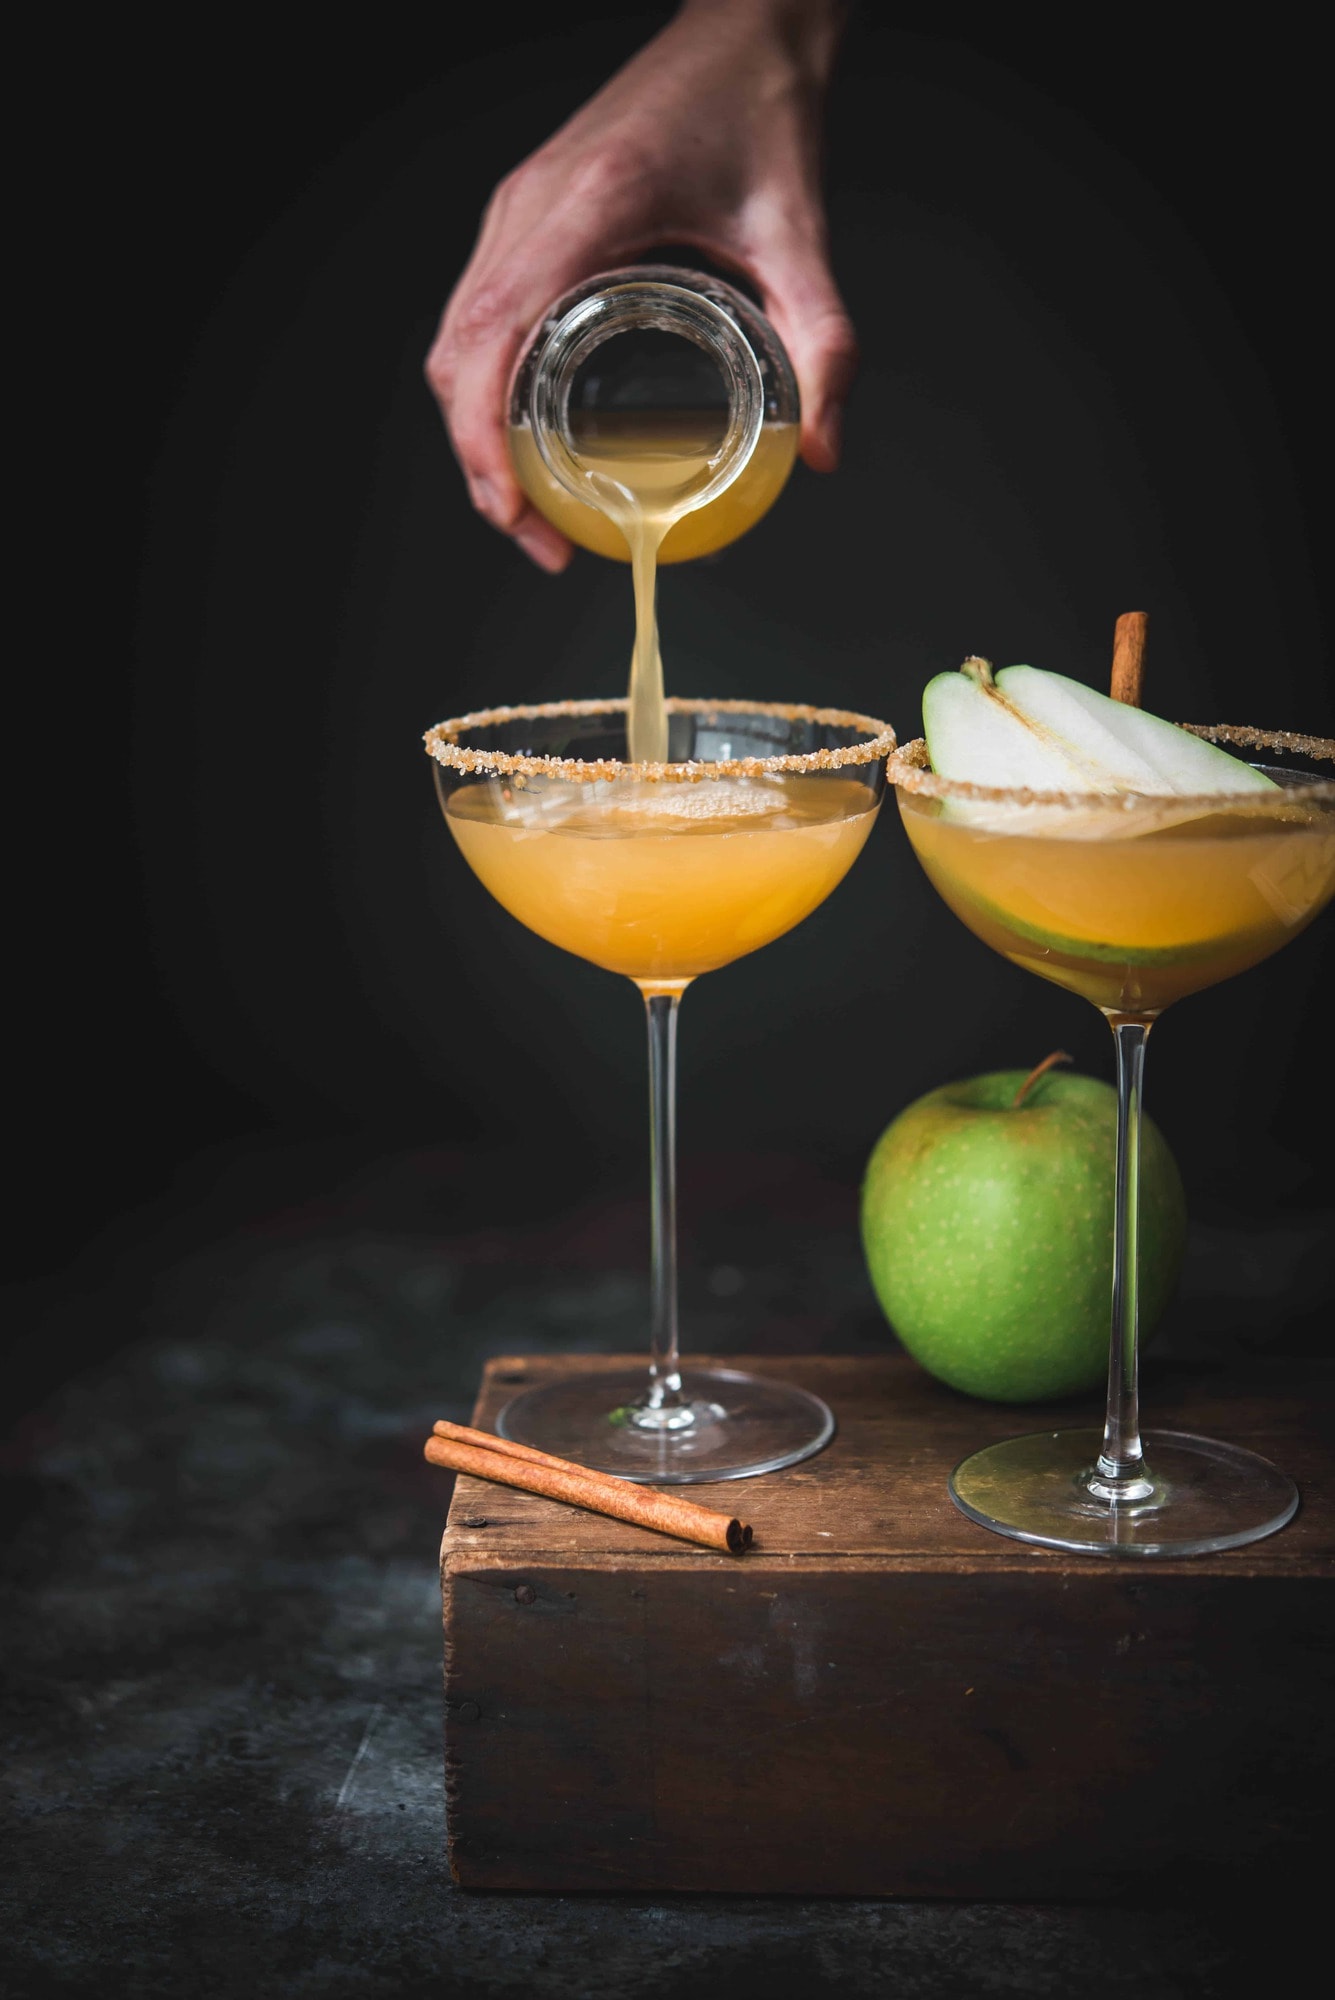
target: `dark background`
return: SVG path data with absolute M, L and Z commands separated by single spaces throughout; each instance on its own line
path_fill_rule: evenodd
M 283 1200 L 316 1193 L 366 1156 L 444 1154 L 494 1222 L 542 1215 L 645 1169 L 642 1032 L 633 991 L 521 931 L 470 878 L 441 825 L 418 739 L 440 717 L 487 703 L 621 690 L 632 616 L 627 574 L 582 553 L 564 578 L 548 579 L 471 514 L 420 367 L 489 190 L 670 13 L 577 6 L 545 33 L 500 12 L 324 40 L 250 21 L 206 52 L 119 39 L 63 131 L 85 149 L 51 321 L 77 440 L 56 466 L 49 626 L 33 672 L 41 726 L 13 751 L 19 782 L 38 774 L 17 854 L 36 906 L 35 1013 L 17 1054 L 36 1114 L 24 1126 L 20 1260 L 40 1283 L 163 1214 L 186 1217 L 240 1182 Z M 1151 611 L 1150 706 L 1185 718 L 1335 728 L 1312 551 L 1324 476 L 1325 359 L 1318 347 L 1308 195 L 1322 128 L 1301 61 L 1222 51 L 1084 45 L 1029 29 L 955 37 L 904 34 L 857 10 L 830 110 L 829 197 L 835 266 L 865 347 L 838 476 L 797 475 L 770 518 L 720 559 L 665 576 L 660 607 L 670 685 L 679 692 L 815 699 L 862 707 L 915 734 L 922 683 L 972 649 L 1105 681 L 1116 613 Z M 740 1151 L 802 1161 L 852 1192 L 875 1134 L 910 1099 L 947 1078 L 1069 1049 L 1083 1069 L 1111 1073 L 1098 1015 L 991 956 L 950 917 L 918 873 L 891 810 L 846 885 L 797 932 L 692 991 L 682 1029 L 682 1154 Z M 1180 1157 L 1195 1215 L 1226 1226 L 1320 1204 L 1328 1149 L 1312 1115 L 1330 993 L 1328 923 L 1267 965 L 1171 1014 L 1154 1036 L 1149 1101 Z
M 472 516 L 419 371 L 489 189 L 667 16 L 573 5 L 539 31 L 516 9 L 333 16 L 104 17 L 11 73 L 34 130 L 14 179 L 12 251 L 36 251 L 10 313 L 35 355 L 6 385 L 39 448 L 10 494 L 34 553 L 15 566 L 5 796 L 12 803 L 7 1141 L 16 1300 L 6 1399 L 53 1390 L 0 1451 L 5 1774 L 20 1821 L 0 1925 L 16 1993 L 158 1996 L 192 1992 L 714 1995 L 998 1992 L 1209 2000 L 1249 1991 L 1320 1903 L 1313 1876 L 1172 1878 L 1119 1910 L 728 1899 L 466 1898 L 442 1877 L 436 1547 L 448 1488 L 419 1455 L 432 1416 L 465 1418 L 489 1354 L 631 1349 L 643 1338 L 647 1236 L 642 1026 L 633 990 L 523 933 L 470 878 L 437 815 L 419 735 L 431 721 L 485 702 L 620 690 L 631 640 L 627 575 L 590 557 L 550 580 Z M 1327 326 L 1320 316 L 1326 72 L 1276 24 L 1230 47 L 1015 24 L 954 38 L 896 33 L 858 9 L 830 113 L 834 261 L 866 350 L 838 477 L 797 475 L 769 520 L 718 562 L 668 574 L 660 607 L 670 679 L 677 691 L 840 701 L 915 729 L 922 682 L 972 649 L 1104 680 L 1118 611 L 1151 611 L 1150 705 L 1174 715 L 1333 728 L 1315 550 L 1328 548 Z M 717 1352 L 880 1352 L 889 1337 L 860 1267 L 855 1188 L 874 1137 L 902 1105 L 944 1079 L 1069 1048 L 1085 1070 L 1110 1074 L 1108 1035 L 1094 1011 L 995 959 L 954 921 L 916 870 L 891 810 L 837 896 L 795 934 L 691 991 L 682 1029 L 683 1293 L 687 1339 Z M 1153 1037 L 1149 1099 L 1183 1165 L 1194 1223 L 1180 1300 L 1147 1361 L 1147 1408 L 1174 1369 L 1302 1387 L 1329 1326 L 1328 919 L 1270 963 L 1170 1014 Z

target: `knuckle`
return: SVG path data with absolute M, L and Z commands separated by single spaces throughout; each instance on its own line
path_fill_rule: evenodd
M 811 352 L 819 357 L 826 366 L 841 370 L 848 370 L 855 366 L 859 357 L 859 343 L 852 320 L 840 304 L 829 304 L 815 310 L 807 323 L 807 343 Z
M 859 354 L 859 344 L 857 334 L 852 322 L 844 311 L 839 310 L 831 313 L 824 318 L 820 331 L 821 342 L 827 354 L 833 359 L 850 363 L 855 362 Z
M 447 403 L 453 394 L 457 371 L 454 358 L 449 348 L 438 344 L 428 354 L 423 366 L 423 372 L 428 386 L 440 402 Z
M 570 199 L 578 204 L 596 203 L 600 206 L 622 201 L 643 183 L 651 168 L 651 150 L 631 132 L 609 134 L 596 150 L 574 165 L 569 172 L 567 184 Z
M 450 317 L 450 339 L 456 348 L 471 349 L 486 345 L 515 318 L 516 301 L 513 287 L 504 279 L 491 279 L 474 287 L 458 301 Z
M 487 214 L 501 211 L 512 203 L 517 193 L 521 192 L 525 182 L 527 162 L 522 162 L 506 172 L 495 184 L 486 204 Z

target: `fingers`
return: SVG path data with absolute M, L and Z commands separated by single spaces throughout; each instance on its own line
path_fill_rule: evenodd
M 831 472 L 838 464 L 841 451 L 844 406 L 857 368 L 858 352 L 855 331 L 840 302 L 792 319 L 786 340 L 797 378 L 802 401 L 801 456 L 814 471 Z
M 487 287 L 473 288 L 466 273 L 446 310 L 425 367 L 426 379 L 438 403 L 475 507 L 497 527 L 507 532 L 518 520 L 525 504 L 511 467 L 504 433 L 506 390 L 521 334 L 512 304 Z
M 551 574 L 561 573 L 568 565 L 574 552 L 573 544 L 532 507 L 526 504 L 523 513 L 508 530 L 512 538 L 537 566 Z
M 822 244 L 806 239 L 781 238 L 753 258 L 753 268 L 764 294 L 766 311 L 773 320 L 793 364 L 802 403 L 801 456 L 812 469 L 826 473 L 836 467 L 841 450 L 843 409 L 857 368 L 858 350 L 855 331 L 828 267 Z
M 538 566 L 553 574 L 565 569 L 573 552 L 572 544 L 529 505 L 515 477 L 507 442 L 507 397 L 511 373 L 534 314 L 518 294 L 502 286 L 473 283 L 466 272 L 447 308 L 425 366 L 426 379 L 439 406 L 476 510 L 491 524 L 511 537 Z

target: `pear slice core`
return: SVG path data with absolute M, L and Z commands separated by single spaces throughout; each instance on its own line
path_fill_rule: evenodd
M 924 731 L 934 771 L 949 778 L 990 786 L 1002 785 L 1049 791 L 1091 790 L 1089 772 L 1051 732 L 1036 726 L 991 683 L 985 684 L 964 671 L 939 674 L 928 684 L 923 697 Z

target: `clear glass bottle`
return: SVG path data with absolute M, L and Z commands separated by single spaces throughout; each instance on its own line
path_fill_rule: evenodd
M 615 518 L 627 481 L 641 504 L 657 504 L 676 515 L 658 548 L 658 562 L 685 561 L 724 547 L 745 532 L 769 509 L 787 481 L 797 452 L 800 410 L 793 369 L 773 326 L 748 298 L 718 278 L 673 266 L 644 264 L 592 277 L 555 300 L 530 339 L 513 376 L 509 407 L 509 446 L 519 483 L 533 504 L 572 541 L 599 554 L 627 562 L 630 548 Z

